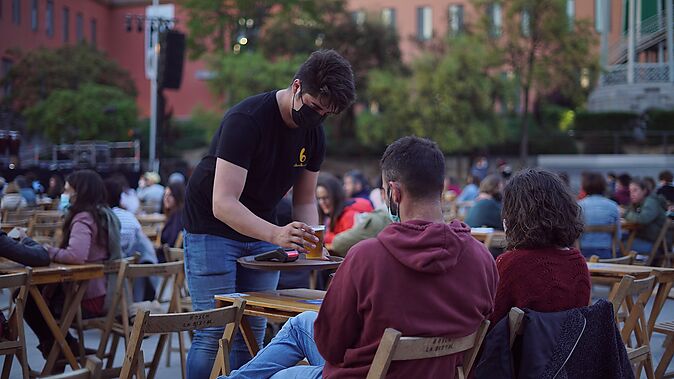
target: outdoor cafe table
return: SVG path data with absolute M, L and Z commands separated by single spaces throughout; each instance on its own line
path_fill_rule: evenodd
M 656 294 L 651 312 L 648 318 L 648 328 L 649 336 L 652 335 L 655 324 L 662 309 L 674 282 L 674 268 L 668 268 L 633 265 L 627 265 L 604 263 L 593 263 L 589 262 L 587 263 L 591 278 L 595 282 L 613 284 L 611 295 L 617 289 L 617 285 L 624 275 L 629 275 L 639 279 L 645 278 L 652 274 L 656 276 Z
M 325 291 L 306 289 L 287 289 L 281 290 L 215 295 L 216 307 L 219 308 L 232 305 L 236 298 L 240 298 L 246 301 L 244 315 L 249 316 L 260 316 L 265 317 L 274 322 L 285 322 L 290 318 L 296 316 L 305 311 L 313 311 L 318 312 L 323 299 L 325 295 Z M 255 356 L 260 349 L 256 341 L 249 323 L 246 318 L 242 318 L 240 325 L 240 330 L 251 355 Z
M 78 310 L 88 284 L 88 280 L 104 277 L 103 265 L 95 264 L 72 265 L 53 263 L 48 266 L 33 268 L 31 281 L 28 285 L 28 289 L 45 321 L 53 335 L 55 340 L 47 360 L 40 376 L 50 374 L 58 357 L 59 350 L 62 351 L 69 365 L 75 370 L 80 368 L 74 354 L 65 340 L 65 336 Z M 59 321 L 55 320 L 38 286 L 59 283 L 64 285 L 65 300 L 63 310 Z M 0 274 L 7 274 L 24 272 L 24 266 L 9 260 L 0 258 Z

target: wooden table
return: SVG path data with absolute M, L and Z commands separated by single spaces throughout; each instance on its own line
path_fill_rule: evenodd
M 591 263 L 587 263 L 591 277 L 594 282 L 609 284 L 613 285 L 611 292 L 611 296 L 617 288 L 617 285 L 624 275 L 628 275 L 633 276 L 637 279 L 642 279 L 652 275 L 656 275 L 656 294 L 651 312 L 648 318 L 648 328 L 649 336 L 652 335 L 655 324 L 670 291 L 674 283 L 674 269 L 648 266 L 628 265 L 601 263 Z
M 151 213 L 153 214 L 148 214 L 138 215 L 136 216 L 138 220 L 141 224 L 148 224 L 163 223 L 166 221 L 166 217 L 164 214 L 156 213 Z
M 76 358 L 66 341 L 65 336 L 76 315 L 90 279 L 100 278 L 104 277 L 103 265 L 99 264 L 69 265 L 53 263 L 49 266 L 33 268 L 31 281 L 28 285 L 28 289 L 45 321 L 54 336 L 55 340 L 42 372 L 41 376 L 50 374 L 58 357 L 59 351 L 63 351 L 65 357 L 73 370 L 80 368 Z M 62 313 L 59 321 L 57 322 L 51 312 L 38 286 L 48 284 L 64 284 L 65 299 Z M 0 274 L 24 272 L 25 269 L 23 265 L 4 259 L 0 259 Z
M 488 248 L 492 246 L 492 241 L 496 236 L 498 239 L 505 240 L 505 232 L 500 230 L 496 230 L 492 228 L 471 228 L 471 235 L 476 239 L 484 244 Z
M 232 305 L 235 298 L 240 298 L 246 301 L 244 315 L 249 316 L 260 316 L 265 317 L 275 322 L 285 322 L 290 318 L 296 316 L 305 311 L 313 311 L 318 312 L 320 308 L 320 302 L 324 298 L 326 291 L 307 289 L 287 289 L 285 290 L 279 290 L 219 295 L 215 295 L 216 306 L 218 308 Z M 241 319 L 240 328 L 243 338 L 252 356 L 256 355 L 259 349 L 248 320 L 245 317 Z

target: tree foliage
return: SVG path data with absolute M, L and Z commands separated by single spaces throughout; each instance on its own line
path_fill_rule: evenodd
M 84 43 L 72 46 L 66 46 L 56 49 L 39 48 L 24 54 L 18 53 L 20 59 L 17 64 L 13 66 L 3 81 L 12 87 L 11 96 L 3 100 L 16 112 L 21 112 L 35 105 L 40 101 L 46 99 L 54 92 L 60 90 L 75 90 L 85 83 L 92 83 L 119 88 L 122 92 L 132 97 L 136 97 L 136 89 L 133 81 L 128 73 L 103 53 Z
M 425 54 L 412 64 L 411 76 L 402 76 L 397 73 L 388 71 L 377 71 L 372 74 L 368 94 L 370 101 L 370 111 L 362 114 L 358 119 L 358 137 L 363 144 L 383 146 L 402 136 L 410 134 L 431 138 L 439 144 L 442 150 L 448 153 L 469 151 L 501 141 L 504 137 L 500 121 L 494 112 L 496 99 L 502 95 L 502 84 L 489 73 L 496 63 L 489 52 L 486 45 L 471 37 L 463 37 L 449 40 L 445 51 Z
M 24 114 L 28 122 L 28 129 L 35 133 L 39 133 L 54 143 L 69 142 L 80 140 L 115 140 L 126 139 L 129 130 L 136 126 L 137 116 L 137 110 L 134 98 L 125 93 L 120 88 L 91 83 L 87 83 L 80 86 L 77 90 L 67 89 L 58 89 L 54 91 L 44 100 L 25 110 Z
M 596 40 L 596 36 L 588 20 L 569 20 L 566 16 L 567 0 L 513 0 L 507 1 L 473 0 L 480 13 L 486 15 L 482 23 L 481 31 L 491 43 L 493 52 L 500 56 L 506 68 L 511 69 L 520 87 L 522 103 L 520 156 L 523 164 L 528 157 L 530 101 L 535 95 L 544 96 L 548 93 L 557 92 L 570 99 L 576 106 L 584 103 L 590 89 L 581 86 L 581 76 L 585 74 L 589 83 L 598 70 L 598 61 L 591 48 Z M 502 38 L 493 38 L 494 25 L 489 17 L 494 4 L 502 5 L 505 9 L 503 20 Z

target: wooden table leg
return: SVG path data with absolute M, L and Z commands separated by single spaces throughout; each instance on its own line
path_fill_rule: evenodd
M 625 244 L 621 246 L 623 250 L 623 256 L 628 255 L 631 250 L 632 245 L 638 231 L 634 230 L 630 232 L 628 239 Z
M 74 369 L 79 369 L 79 366 L 75 357 L 68 346 L 64 336 L 41 294 L 39 289 L 35 286 L 31 286 L 29 290 L 40 312 L 44 318 L 46 323 L 55 339 L 54 345 L 59 344 L 64 352 L 67 360 Z M 48 359 L 47 361 L 41 375 L 45 376 L 50 373 L 55 362 L 55 359 L 50 362 Z
M 78 310 L 87 287 L 88 282 L 84 281 L 75 286 L 78 288 L 74 291 L 66 291 L 66 297 L 64 301 L 64 307 L 59 324 L 60 324 L 60 334 L 65 337 L 72 322 Z M 50 352 L 47 362 L 52 364 L 56 362 L 59 350 L 55 342 Z M 74 356 L 74 354 L 67 343 L 62 349 L 71 366 L 74 370 L 77 369 L 70 360 L 70 356 Z
M 248 320 L 248 316 L 243 316 L 240 325 L 240 329 L 243 338 L 247 346 L 252 357 L 255 357 L 260 350 Z

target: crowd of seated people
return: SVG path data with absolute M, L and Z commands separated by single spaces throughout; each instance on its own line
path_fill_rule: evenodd
M 492 174 L 487 176 L 480 184 L 479 189 L 479 194 L 475 199 L 472 207 L 468 211 L 464 221 L 469 227 L 487 227 L 499 230 L 503 229 L 503 224 L 501 214 L 501 191 L 502 181 L 500 176 Z

